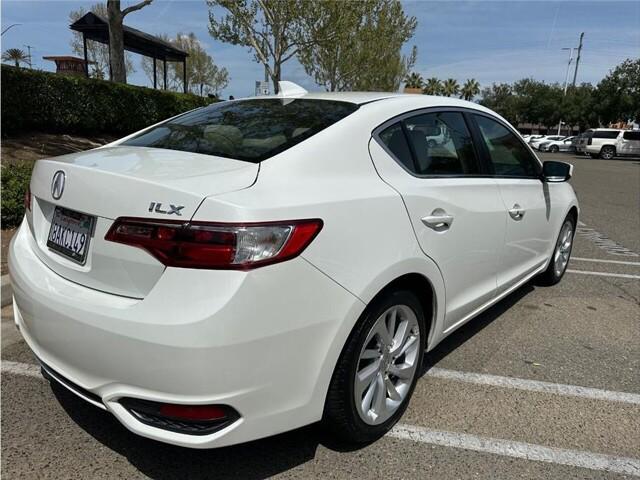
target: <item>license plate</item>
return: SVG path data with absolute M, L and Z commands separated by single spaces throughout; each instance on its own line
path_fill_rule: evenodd
M 94 219 L 94 217 L 85 214 L 59 207 L 55 207 L 47 242 L 47 246 L 54 251 L 71 260 L 82 265 L 86 262 L 87 255 Z

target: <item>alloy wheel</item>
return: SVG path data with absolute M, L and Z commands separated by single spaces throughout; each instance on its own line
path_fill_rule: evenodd
M 403 403 L 408 395 L 418 366 L 420 338 L 420 330 L 417 317 L 413 310 L 405 305 L 394 305 L 378 317 L 367 336 L 359 356 L 354 382 L 355 405 L 361 420 L 370 425 L 378 425 L 389 419 Z
M 570 257 L 573 239 L 573 227 L 571 221 L 566 221 L 563 226 L 557 242 L 556 248 L 554 254 L 554 268 L 556 276 L 561 276 L 566 268 Z

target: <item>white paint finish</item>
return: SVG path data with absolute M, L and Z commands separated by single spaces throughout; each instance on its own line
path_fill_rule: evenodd
M 506 224 L 505 238 L 497 275 L 498 292 L 503 291 L 527 276 L 549 258 L 560 228 L 560 222 L 564 219 L 559 217 L 565 212 L 551 205 L 551 198 L 563 200 L 558 204 L 570 203 L 573 192 L 568 183 L 544 183 L 538 179 L 516 179 L 496 178 L 504 205 Z M 517 221 L 505 212 L 517 205 L 524 211 L 524 216 Z
M 398 424 L 388 433 L 390 437 L 429 444 L 462 449 L 533 461 L 537 461 L 619 474 L 640 476 L 640 459 L 624 457 L 574 450 L 543 446 L 527 443 L 473 435 L 469 434 L 430 430 L 426 428 L 409 425 Z
M 588 275 L 608 277 L 617 278 L 640 279 L 640 275 L 625 274 L 611 273 L 602 272 L 588 271 L 581 270 L 567 269 L 566 272 L 569 273 Z
M 504 207 L 494 180 L 490 178 L 421 178 L 410 175 L 375 141 L 370 141 L 370 152 L 377 171 L 383 179 L 402 195 L 412 225 L 420 245 L 425 254 L 438 265 L 446 286 L 446 311 L 445 328 L 448 328 L 494 297 L 496 288 L 496 266 L 504 237 L 505 215 Z M 442 210 L 453 217 L 453 221 L 448 229 L 441 231 L 434 230 L 423 223 L 423 217 L 431 215 L 438 209 Z
M 471 102 L 422 95 L 342 94 L 334 92 L 303 97 L 361 102 L 359 110 L 333 126 L 258 165 L 153 149 L 111 146 L 69 157 L 38 162 L 32 185 L 38 210 L 26 216 L 30 229 L 22 227 L 10 247 L 9 264 L 22 332 L 30 347 L 51 367 L 79 385 L 105 398 L 107 406 L 130 430 L 159 440 L 191 447 L 223 446 L 255 439 L 315 422 L 321 418 L 328 385 L 342 348 L 367 303 L 390 282 L 405 274 L 421 274 L 433 288 L 435 315 L 427 348 L 432 348 L 452 330 L 501 297 L 496 295 L 496 257 L 503 246 L 505 209 L 490 179 L 440 179 L 405 192 L 382 181 L 368 151 L 371 132 L 384 121 L 408 111 L 435 106 L 464 107 L 490 113 L 487 109 Z M 164 268 L 142 250 L 101 241 L 111 219 L 118 216 L 147 216 L 150 201 L 185 204 L 184 216 L 205 221 L 240 222 L 322 218 L 325 226 L 300 258 L 246 272 Z M 209 436 L 195 438 L 143 427 L 117 406 L 116 396 L 129 394 L 160 401 L 190 403 L 224 401 L 237 408 L 243 418 L 237 427 Z M 40 246 L 54 203 L 99 216 L 87 266 L 68 265 Z M 442 201 L 455 217 L 452 229 L 443 235 L 416 233 L 413 228 Z M 67 190 L 58 203 L 50 198 L 51 177 L 59 167 L 67 172 Z M 565 196 L 552 197 L 551 210 L 566 213 L 570 205 Z M 417 200 L 408 209 L 420 215 L 408 215 L 401 193 Z M 387 155 L 388 167 L 400 168 Z M 159 360 L 172 358 L 158 370 Z M 419 197 L 436 203 L 421 205 Z M 449 313 L 450 322 L 447 330 L 444 313 Z M 225 365 L 225 369 L 211 369 L 210 365 Z
M 633 262 L 614 260 L 587 258 L 576 257 L 572 256 L 570 260 L 577 261 L 588 262 L 601 263 L 616 264 L 634 266 L 640 266 L 640 262 Z
M 640 394 L 612 391 L 572 385 L 552 383 L 548 382 L 471 372 L 465 372 L 433 367 L 426 372 L 426 376 L 461 382 L 505 388 L 576 397 L 615 402 L 619 402 L 640 405 Z

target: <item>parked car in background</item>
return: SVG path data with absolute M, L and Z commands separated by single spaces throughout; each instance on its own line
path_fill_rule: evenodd
M 529 142 L 530 146 L 535 149 L 539 149 L 540 144 L 544 142 L 561 140 L 565 138 L 565 136 L 557 135 L 547 135 Z
M 636 132 L 632 131 L 625 131 L 620 129 L 602 128 L 599 128 L 588 131 L 584 148 L 584 152 L 593 158 L 611 159 L 616 156 L 637 155 L 640 153 L 637 149 L 638 140 L 633 140 L 636 138 Z M 627 138 L 625 138 L 625 133 L 628 133 Z
M 571 136 L 572 137 L 566 137 L 560 140 L 546 140 L 538 145 L 538 150 L 541 151 L 549 152 L 553 153 L 560 152 L 572 151 L 574 147 L 573 148 L 572 142 L 575 137 Z
M 388 432 L 404 413 L 422 369 L 423 353 L 434 349 L 445 337 L 534 277 L 549 285 L 560 282 L 568 265 L 579 213 L 568 163 L 539 160 L 507 121 L 482 105 L 453 98 L 382 93 L 310 93 L 288 82 L 280 82 L 279 95 L 218 102 L 173 118 L 97 149 L 37 161 L 25 199 L 26 215 L 8 250 L 15 323 L 41 364 L 45 376 L 95 406 L 111 413 L 133 433 L 164 442 L 192 448 L 220 447 L 253 440 L 321 421 L 328 431 L 350 442 L 371 442 Z M 434 147 L 428 144 L 436 129 L 445 142 Z
M 544 137 L 544 135 L 534 134 L 536 135 L 530 135 L 526 138 L 526 142 L 529 144 L 536 140 Z

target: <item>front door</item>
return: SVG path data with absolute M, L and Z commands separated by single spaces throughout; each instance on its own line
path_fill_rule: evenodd
M 622 137 L 618 143 L 617 150 L 620 155 L 631 156 L 640 156 L 640 131 L 626 131 L 622 133 Z
M 475 114 L 474 118 L 490 165 L 493 171 L 503 203 L 506 228 L 503 250 L 501 254 L 497 278 L 498 292 L 502 292 L 524 279 L 546 262 L 554 239 L 551 224 L 551 198 L 548 185 L 541 180 L 541 165 L 515 133 L 501 123 L 485 115 Z
M 370 144 L 370 152 L 377 170 L 383 179 L 401 194 L 421 248 L 438 266 L 445 281 L 446 299 L 445 330 L 465 321 L 477 308 L 493 299 L 496 293 L 496 278 L 499 256 L 503 245 L 505 224 L 503 203 L 494 179 L 483 175 L 464 115 L 460 112 L 439 111 L 410 116 L 390 125 L 383 125 Z M 438 142 L 432 141 L 437 131 Z

